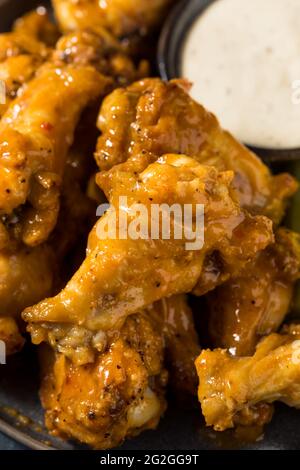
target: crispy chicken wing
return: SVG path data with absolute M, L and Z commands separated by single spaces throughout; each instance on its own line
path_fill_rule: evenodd
M 259 254 L 253 262 L 249 264 L 242 274 L 219 287 L 208 296 L 209 318 L 209 330 L 214 346 L 229 349 L 232 355 L 244 356 L 253 354 L 260 337 L 277 331 L 290 309 L 293 293 L 294 284 L 300 276 L 300 235 L 281 228 L 277 231 L 275 243 Z
M 74 131 L 81 112 L 90 103 L 103 94 L 109 85 L 109 80 L 90 67 L 79 67 L 72 65 L 67 65 L 59 68 L 50 64 L 43 67 L 36 78 L 31 81 L 20 97 L 15 100 L 6 112 L 0 123 L 0 174 L 2 185 L 2 190 L 0 194 L 0 212 L 6 224 L 10 223 L 12 218 L 20 218 L 17 227 L 21 232 L 19 236 L 26 245 L 33 246 L 39 244 L 48 238 L 56 223 L 59 206 L 60 187 L 65 165 L 66 155 L 72 143 Z M 21 207 L 21 214 L 17 211 Z
M 145 35 L 156 26 L 161 23 L 162 17 L 168 6 L 175 2 L 175 0 L 107 0 L 102 2 L 98 0 L 52 0 L 53 5 L 56 17 L 63 31 L 67 31 L 102 26 L 106 27 L 110 31 L 117 37 L 130 36 L 134 34 Z
M 52 433 L 65 437 L 70 437 L 98 448 L 104 449 L 119 445 L 127 437 L 135 435 L 143 430 L 155 428 L 165 408 L 164 391 L 167 379 L 167 374 L 163 367 L 163 339 L 148 315 L 138 313 L 129 317 L 121 329 L 102 335 L 103 351 L 98 353 L 94 363 L 83 366 L 75 366 L 64 354 L 55 354 L 52 350 L 42 353 L 42 374 L 43 378 L 41 392 L 42 403 L 46 410 L 46 424 Z
M 290 406 L 300 407 L 300 388 L 300 331 L 299 326 L 291 326 L 286 328 L 284 334 L 278 334 L 274 333 L 266 337 L 258 344 L 255 354 L 251 357 L 232 357 L 226 350 L 218 349 L 211 351 L 205 349 L 195 361 L 200 382 L 198 394 L 204 416 L 208 426 L 213 426 L 215 430 L 220 431 L 233 427 L 238 422 L 251 422 L 251 418 L 260 414 L 262 419 L 266 419 L 268 412 L 264 417 L 265 405 L 279 400 Z
M 46 300 L 24 312 L 23 317 L 30 324 L 28 328 L 32 335 L 33 342 L 38 343 L 49 339 L 57 325 L 61 336 L 67 336 L 73 324 L 79 325 L 85 342 L 90 342 L 93 335 L 100 330 L 106 330 L 122 324 L 127 316 L 162 298 L 181 293 L 190 292 L 196 284 L 201 285 L 201 275 L 206 256 L 215 251 L 222 257 L 224 270 L 231 274 L 253 258 L 257 252 L 265 248 L 273 240 L 272 225 L 269 219 L 262 216 L 253 217 L 241 209 L 235 198 L 235 192 L 231 189 L 232 172 L 219 172 L 214 168 L 201 165 L 192 159 L 181 155 L 166 155 L 148 167 L 139 175 L 125 164 L 99 176 L 101 186 L 115 209 L 111 208 L 99 221 L 91 232 L 85 261 L 61 293 L 56 297 Z M 192 250 L 186 250 L 187 237 L 184 233 L 180 240 L 173 237 L 171 229 L 170 239 L 161 239 L 161 226 L 156 240 L 146 237 L 138 239 L 111 237 L 103 238 L 100 232 L 116 220 L 119 225 L 124 211 L 119 203 L 119 196 L 127 196 L 129 207 L 138 201 L 143 203 L 151 211 L 152 204 L 177 204 L 182 208 L 184 203 L 195 204 L 205 204 L 205 247 Z M 128 212 L 127 227 L 134 221 L 134 215 Z M 92 360 L 89 349 L 86 357 L 80 358 L 83 362 Z M 76 347 L 73 354 L 76 358 Z
M 134 160 L 136 166 L 143 154 L 143 160 L 149 162 L 166 153 L 181 153 L 191 156 L 201 163 L 214 166 L 222 171 L 227 170 L 234 170 L 234 186 L 238 193 L 241 205 L 253 214 L 265 214 L 276 222 L 280 221 L 284 212 L 286 199 L 296 191 L 297 185 L 293 177 L 287 174 L 272 176 L 268 168 L 251 152 L 238 142 L 228 133 L 221 129 L 216 118 L 199 104 L 192 100 L 188 94 L 189 84 L 183 80 L 177 80 L 166 83 L 158 79 L 146 79 L 123 89 L 116 90 L 104 100 L 98 120 L 98 126 L 102 133 L 95 156 L 100 169 L 108 169 L 126 160 Z

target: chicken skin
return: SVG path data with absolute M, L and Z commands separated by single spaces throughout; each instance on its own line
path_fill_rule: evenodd
M 76 366 L 64 355 L 55 353 L 51 350 L 42 352 L 42 385 L 40 394 L 43 406 L 46 410 L 46 425 L 53 434 L 73 438 L 97 448 L 104 449 L 119 445 L 127 437 L 134 436 L 143 430 L 155 428 L 166 407 L 164 392 L 167 380 L 167 374 L 163 366 L 164 349 L 162 337 L 147 314 L 137 313 L 127 318 L 121 329 L 103 334 L 103 351 L 97 355 L 93 363 L 83 366 Z
M 25 54 L 11 57 L 0 63 L 0 79 L 5 87 L 5 102 L 0 104 L 0 118 L 1 118 L 9 106 L 12 100 L 16 98 L 18 92 L 23 85 L 33 78 L 38 68 L 42 63 L 41 58 L 33 55 Z
M 45 59 L 49 57 L 52 48 L 55 44 L 59 36 L 59 33 L 57 28 L 49 19 L 47 12 L 44 8 L 39 7 L 35 10 L 30 12 L 17 20 L 14 24 L 11 32 L 0 34 L 0 63 L 7 58 L 27 54 Z
M 63 31 L 68 31 L 103 26 L 117 37 L 122 37 L 130 36 L 137 34 L 144 36 L 160 23 L 163 16 L 166 11 L 168 6 L 176 2 L 173 0 L 107 0 L 104 3 L 97 0 L 52 0 L 53 5 L 56 17 Z
M 297 408 L 300 406 L 299 400 L 300 366 L 299 356 L 300 334 L 299 326 L 293 325 L 285 328 L 284 334 L 278 334 L 274 333 L 266 337 L 258 344 L 255 354 L 251 357 L 232 357 L 226 350 L 218 349 L 211 351 L 205 349 L 195 361 L 200 382 L 198 395 L 207 426 L 213 426 L 215 430 L 220 431 L 233 427 L 241 417 L 257 413 L 267 404 L 276 401 L 280 401 Z
M 277 231 L 275 244 L 271 245 L 265 250 L 257 255 L 256 260 L 249 264 L 242 274 L 219 287 L 208 296 L 209 318 L 209 331 L 214 347 L 227 348 L 232 355 L 247 356 L 253 354 L 260 337 L 277 331 L 290 309 L 295 283 L 300 277 L 300 235 L 281 228 Z
M 138 70 L 122 51 L 116 40 L 103 30 L 95 34 L 82 31 L 65 37 L 58 42 L 54 51 L 49 53 L 47 63 L 39 68 L 44 58 L 31 54 L 13 55 L 0 64 L 0 79 L 2 71 L 12 104 L 6 103 L 2 108 L 8 108 L 0 124 L 0 145 L 4 149 L 1 166 L 3 190 L 1 201 L 0 253 L 3 269 L 9 268 L 3 275 L 3 300 L 0 311 L 0 315 L 12 315 L 18 319 L 23 309 L 54 293 L 60 285 L 60 277 L 65 275 L 63 264 L 65 257 L 88 232 L 95 221 L 96 206 L 85 194 L 91 173 L 95 171 L 92 156 L 97 134 L 95 123 L 96 115 L 90 105 L 96 104 L 96 111 L 101 98 L 108 90 L 123 83 L 127 84 L 143 75 L 145 64 Z M 32 35 L 51 46 L 55 40 L 55 32 L 44 15 L 34 12 L 17 21 L 14 34 L 25 33 L 30 23 Z M 49 251 L 55 251 L 54 262 L 49 262 Z M 83 125 L 77 125 L 81 112 Z M 18 267 L 14 273 L 10 268 L 14 265 Z M 20 302 L 14 302 L 17 295 L 21 298 Z M 20 276 L 26 274 L 25 283 Z M 43 278 L 48 279 L 46 287 Z M 28 82 L 27 86 L 22 89 L 22 85 Z
M 50 54 L 50 46 L 54 45 L 58 37 L 58 32 L 54 24 L 50 23 L 47 13 L 45 9 L 40 8 L 27 14 L 16 21 L 11 33 L 4 33 L 0 35 L 0 80 L 5 86 L 6 96 L 5 103 L 0 103 L 0 118 L 4 114 L 10 103 L 17 95 L 19 89 L 33 77 L 38 67 L 47 59 Z
M 55 348 L 70 335 L 70 330 L 75 324 L 80 330 L 80 335 L 77 330 L 78 342 L 73 349 L 73 360 L 83 363 L 92 361 L 91 348 L 87 349 L 87 345 L 99 330 L 107 330 L 122 324 L 127 316 L 165 297 L 192 291 L 196 284 L 201 284 L 201 272 L 207 255 L 215 251 L 219 252 L 227 273 L 233 273 L 273 241 L 272 225 L 270 220 L 261 216 L 253 217 L 240 208 L 231 186 L 232 172 L 219 172 L 214 168 L 201 165 L 191 158 L 180 155 L 166 155 L 147 167 L 141 174 L 137 174 L 124 164 L 114 171 L 100 174 L 101 186 L 112 205 L 111 209 L 99 220 L 90 234 L 86 259 L 62 292 L 52 299 L 48 299 L 25 311 L 22 318 L 29 323 L 28 330 L 32 335 L 32 341 L 36 344 L 49 340 Z M 173 236 L 171 228 L 169 239 L 160 239 L 163 227 L 159 227 L 158 239 L 150 239 L 150 233 L 138 239 L 101 236 L 106 227 L 116 222 L 119 228 L 124 209 L 119 204 L 119 195 L 127 196 L 129 207 L 138 201 L 147 207 L 149 217 L 152 204 L 178 204 L 181 208 L 186 202 L 193 205 L 204 204 L 205 216 L 204 245 L 192 250 L 186 249 L 187 236 L 181 233 L 181 240 Z M 127 228 L 135 219 L 134 215 L 129 211 Z M 59 337 L 53 340 L 54 330 L 58 330 Z M 84 344 L 85 348 L 83 355 L 79 344 Z
M 166 83 L 159 79 L 146 79 L 132 85 L 125 89 L 117 89 L 104 100 L 98 120 L 98 126 L 102 133 L 95 156 L 100 169 L 106 170 L 121 162 L 133 159 L 136 165 L 141 156 L 151 162 L 164 153 L 181 153 L 191 156 L 201 163 L 214 166 L 221 171 L 230 170 L 234 172 L 234 186 L 237 191 L 241 205 L 252 214 L 264 214 L 277 223 L 283 216 L 287 200 L 297 190 L 297 184 L 293 177 L 287 174 L 273 176 L 260 159 L 238 142 L 228 133 L 221 129 L 216 118 L 188 95 L 189 84 L 183 80 L 176 80 Z

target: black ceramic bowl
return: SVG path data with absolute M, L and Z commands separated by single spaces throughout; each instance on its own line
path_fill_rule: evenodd
M 270 425 L 266 426 L 264 438 L 254 442 L 237 439 L 232 432 L 216 433 L 205 427 L 196 398 L 186 400 L 181 403 L 170 397 L 168 409 L 161 421 L 157 430 L 144 432 L 140 436 L 126 441 L 120 450 L 193 450 L 246 449 L 256 450 L 277 449 L 287 450 L 292 449 L 300 449 L 300 412 L 280 404 L 276 405 L 276 412 Z M 24 351 L 8 359 L 8 364 L 0 366 L 0 450 L 14 447 L 10 442 L 2 440 L 1 431 L 18 442 L 17 448 L 22 448 L 21 445 L 35 449 L 60 449 L 73 450 L 82 448 L 77 443 L 64 441 L 49 436 L 43 426 L 43 411 L 38 397 L 39 377 L 38 366 L 34 349 L 28 344 Z M 33 7 L 47 2 L 40 0 L 0 0 L 0 32 L 8 30 L 13 20 Z M 195 308 L 201 314 L 201 309 L 198 304 Z
M 193 23 L 204 11 L 210 5 L 217 0 L 181 0 L 175 7 L 170 14 L 162 30 L 159 42 L 157 56 L 158 66 L 161 77 L 166 80 L 182 76 L 181 63 L 182 53 L 185 39 Z M 300 160 L 300 149 L 273 149 L 249 146 L 252 150 L 267 162 L 284 162 Z

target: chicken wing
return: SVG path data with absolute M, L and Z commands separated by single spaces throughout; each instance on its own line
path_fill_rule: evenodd
M 66 31 L 103 26 L 113 33 L 117 37 L 122 37 L 131 36 L 135 34 L 145 35 L 156 26 L 161 23 L 163 15 L 169 5 L 175 2 L 175 0 L 107 0 L 103 2 L 96 0 L 52 0 L 53 5 L 56 17 L 63 31 Z
M 103 352 L 98 354 L 94 363 L 83 366 L 76 366 L 62 354 L 55 354 L 52 350 L 42 353 L 42 376 L 41 401 L 46 410 L 46 425 L 53 434 L 73 438 L 97 448 L 104 449 L 119 445 L 125 438 L 138 434 L 143 430 L 155 428 L 166 407 L 164 392 L 167 380 L 167 374 L 163 367 L 164 348 L 162 338 L 148 315 L 138 313 L 128 318 L 120 330 L 112 331 L 107 335 L 98 335 L 103 344 Z
M 297 190 L 297 184 L 293 177 L 287 174 L 272 176 L 268 168 L 251 152 L 238 142 L 228 133 L 221 129 L 216 118 L 199 104 L 192 100 L 188 94 L 189 84 L 183 80 L 177 80 L 166 83 L 158 79 L 146 79 L 132 85 L 125 89 L 117 89 L 104 100 L 98 120 L 98 126 L 102 133 L 95 156 L 100 169 L 105 170 L 127 160 L 134 160 L 135 164 L 142 159 L 149 162 L 166 153 L 181 153 L 191 156 L 201 163 L 214 166 L 220 170 L 232 170 L 234 174 L 234 186 L 238 193 L 241 205 L 253 214 L 264 214 L 277 223 L 281 220 L 285 210 L 286 200 Z
M 94 68 L 69 65 L 58 68 L 54 65 L 47 64 L 40 71 L 37 77 L 30 82 L 20 97 L 15 100 L 0 121 L 0 153 L 1 157 L 0 174 L 3 189 L 0 194 L 0 213 L 6 224 L 10 223 L 12 218 L 18 217 L 19 223 L 15 225 L 22 232 L 19 236 L 26 245 L 34 246 L 46 240 L 56 224 L 59 207 L 60 186 L 64 170 L 67 152 L 72 143 L 74 131 L 81 113 L 86 106 L 101 96 L 110 84 L 109 79 L 99 74 Z M 21 214 L 17 211 L 21 207 Z
M 33 343 L 39 343 L 53 337 L 53 331 L 58 325 L 59 338 L 51 343 L 57 348 L 61 337 L 67 336 L 73 324 L 80 325 L 81 337 L 78 341 L 89 343 L 97 331 L 110 329 L 123 323 L 127 316 L 165 297 L 181 293 L 190 292 L 196 284 L 201 284 L 201 273 L 206 256 L 215 251 L 219 252 L 223 260 L 224 271 L 233 273 L 273 241 L 272 225 L 270 220 L 262 216 L 253 217 L 241 209 L 235 198 L 235 192 L 231 189 L 232 172 L 219 172 L 214 168 L 201 165 L 192 159 L 181 155 L 167 155 L 147 167 L 142 173 L 138 174 L 126 164 L 100 175 L 101 185 L 113 207 L 96 224 L 90 235 L 86 259 L 66 287 L 58 296 L 44 301 L 32 308 L 26 309 L 22 317 L 30 324 L 28 328 L 32 335 Z M 138 239 L 113 237 L 103 238 L 100 230 L 116 221 L 119 228 L 123 210 L 119 202 L 119 195 L 127 196 L 129 207 L 136 202 L 142 202 L 148 210 L 150 216 L 152 204 L 167 204 L 171 206 L 175 203 L 181 207 L 186 203 L 193 204 L 205 204 L 205 247 L 192 250 L 186 250 L 187 237 L 183 234 L 180 240 L 171 233 L 169 239 L 160 239 L 162 227 L 159 227 L 159 236 L 157 240 L 146 237 Z M 86 356 L 79 354 L 81 362 L 92 361 L 90 347 Z M 128 213 L 127 228 L 134 219 L 134 214 Z M 75 362 L 77 353 L 80 349 L 77 345 L 73 350 Z
M 21 350 L 24 344 L 24 339 L 20 333 L 18 326 L 16 322 L 13 318 L 7 317 L 3 317 L 5 318 L 0 317 L 0 341 L 4 342 L 5 346 L 5 354 L 8 356 L 13 354 Z
M 299 407 L 300 388 L 300 360 L 299 356 L 300 338 L 300 331 L 299 326 L 291 326 L 286 328 L 284 334 L 278 334 L 274 333 L 266 337 L 258 344 L 255 354 L 251 357 L 232 357 L 226 350 L 218 349 L 211 351 L 205 349 L 195 361 L 200 382 L 198 394 L 204 416 L 208 426 L 213 426 L 215 430 L 220 431 L 234 427 L 235 423 L 250 417 L 262 413 L 266 405 L 275 401 L 281 401 L 290 406 Z
M 277 331 L 290 309 L 295 282 L 300 276 L 300 235 L 289 231 L 281 227 L 277 232 L 275 243 L 262 252 L 258 254 L 256 260 L 249 264 L 242 274 L 237 279 L 232 279 L 212 292 L 208 297 L 209 319 L 209 330 L 214 346 L 228 349 L 232 355 L 245 356 L 253 354 L 260 337 Z

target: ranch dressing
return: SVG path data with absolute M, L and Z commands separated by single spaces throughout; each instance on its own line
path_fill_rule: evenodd
M 182 75 L 194 83 L 191 93 L 193 97 L 217 115 L 223 127 L 229 130 L 239 139 L 248 144 L 268 148 L 293 148 L 300 147 L 300 0 L 218 0 L 206 9 L 195 21 L 185 40 L 182 57 Z

